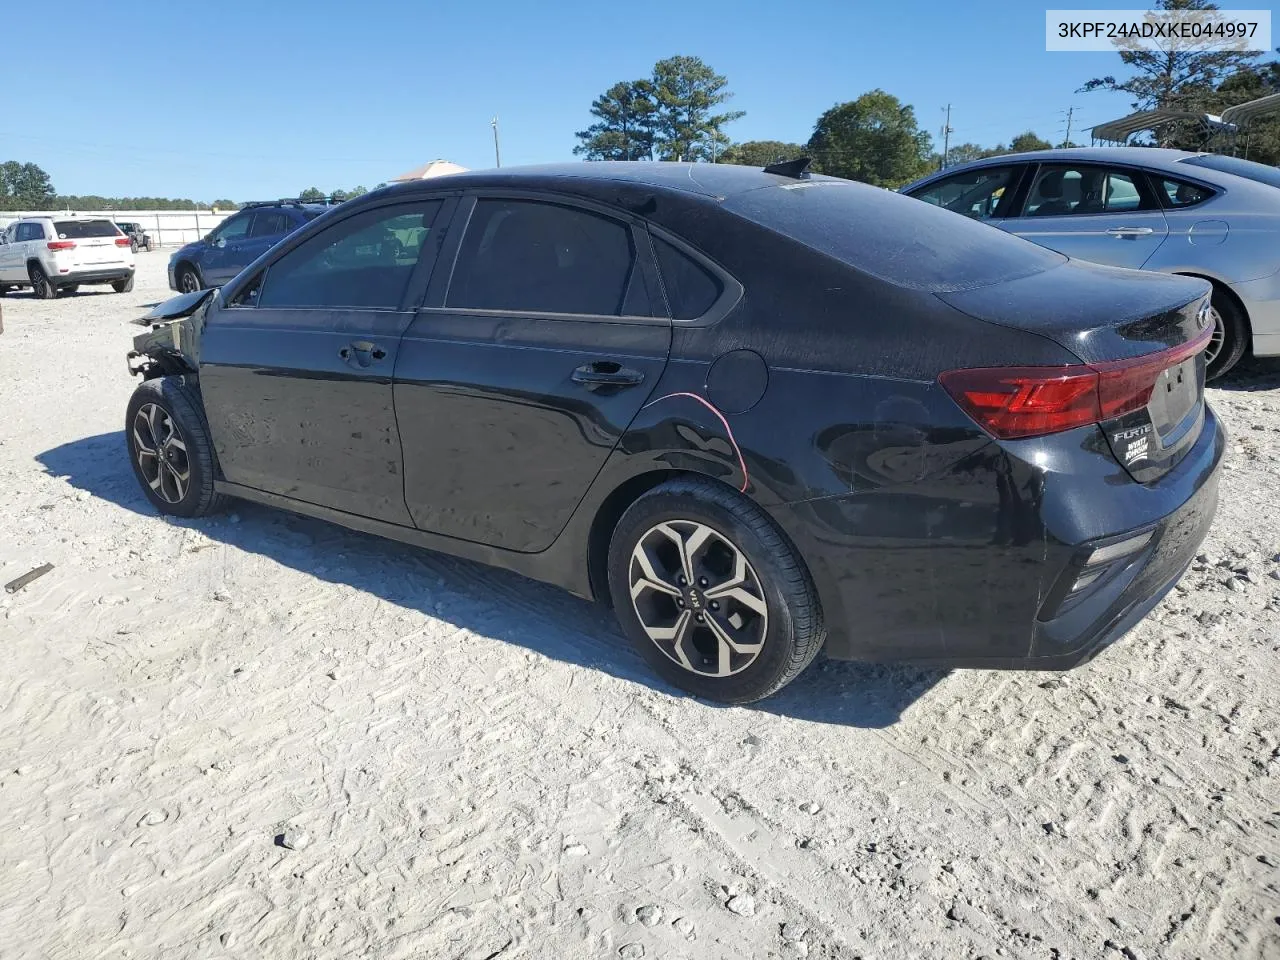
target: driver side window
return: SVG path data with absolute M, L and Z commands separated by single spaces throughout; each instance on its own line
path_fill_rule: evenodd
M 398 309 L 443 201 L 438 199 L 371 208 L 332 224 L 270 264 L 256 297 L 258 307 L 293 308 L 334 308 Z
M 965 171 L 946 177 L 912 193 L 913 197 L 975 219 L 986 220 L 993 218 L 1001 202 L 1011 190 L 1014 180 L 1014 167 L 988 167 Z
M 252 214 L 238 214 L 221 223 L 212 233 L 211 238 L 212 242 L 237 240 L 243 238 L 247 235 L 252 219 Z

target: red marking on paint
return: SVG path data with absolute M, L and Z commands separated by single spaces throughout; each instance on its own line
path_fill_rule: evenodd
M 685 392 L 677 392 L 662 396 L 644 405 L 644 409 L 663 400 L 678 397 L 684 397 L 692 399 L 700 403 L 713 413 L 724 427 L 736 454 L 739 466 L 743 475 L 743 482 L 739 490 L 744 494 L 749 484 L 749 476 L 742 453 L 731 428 L 726 418 L 717 408 L 704 398 L 696 394 Z

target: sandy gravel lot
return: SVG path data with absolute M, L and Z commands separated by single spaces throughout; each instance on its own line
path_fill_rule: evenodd
M 623 643 L 607 612 L 516 577 L 247 504 L 211 521 L 175 522 L 156 516 L 136 486 L 122 444 L 131 317 L 167 295 L 163 253 L 143 254 L 133 294 L 83 293 L 51 302 L 8 296 L 0 345 L 0 582 L 52 561 L 55 570 L 13 596 L 0 594 L 0 956 L 7 958 L 769 958 L 1280 958 L 1280 364 L 1253 365 L 1210 394 L 1232 435 L 1219 518 L 1199 564 L 1146 622 L 1092 665 L 1069 674 L 941 673 L 822 663 L 779 696 L 754 708 L 709 707 L 661 686 Z

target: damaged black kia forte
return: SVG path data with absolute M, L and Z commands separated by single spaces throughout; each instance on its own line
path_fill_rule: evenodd
M 837 658 L 1008 668 L 1064 669 L 1088 660 L 1145 616 L 1185 570 L 1214 517 L 1224 433 L 1203 395 L 1210 286 L 1201 280 L 1088 265 L 887 190 L 809 174 L 801 161 L 768 168 L 660 163 L 591 163 L 471 173 L 389 187 L 337 206 L 286 239 L 220 289 L 183 295 L 155 310 L 130 359 L 143 378 L 126 411 L 127 454 L 147 496 L 162 513 L 200 517 L 237 496 L 515 571 L 612 604 L 625 633 L 663 678 L 703 698 L 742 703 L 773 694 L 823 652 Z

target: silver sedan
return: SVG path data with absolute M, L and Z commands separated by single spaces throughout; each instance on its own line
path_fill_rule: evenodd
M 1208 378 L 1222 376 L 1251 348 L 1256 356 L 1280 356 L 1280 169 L 1228 156 L 1153 148 L 1129 147 L 1060 149 L 989 158 L 945 170 L 904 187 L 901 192 L 991 224 L 1068 256 L 1116 266 L 1198 276 L 1212 282 L 1215 334 L 1208 353 Z

